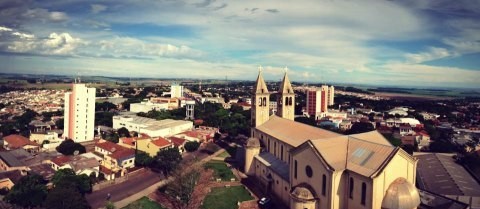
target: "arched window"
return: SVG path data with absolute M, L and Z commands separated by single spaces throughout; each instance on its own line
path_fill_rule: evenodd
M 297 169 L 298 165 L 297 160 L 294 160 L 294 177 L 296 180 L 297 176 Z
M 366 199 L 366 184 L 364 181 L 362 184 L 361 199 L 361 204 L 364 205 L 365 205 Z
M 281 145 L 280 156 L 280 157 L 283 162 L 283 144 Z
M 263 106 L 267 106 L 266 101 L 266 97 L 264 97 L 263 100 Z
M 326 179 L 326 175 L 323 175 L 322 178 L 322 195 L 325 196 L 326 194 L 326 182 L 327 184 Z
M 289 105 L 292 106 L 293 102 L 293 98 L 291 97 L 290 96 Z
M 349 195 L 350 199 L 353 199 L 354 181 L 352 177 L 350 177 L 349 184 Z
M 259 97 L 258 105 L 261 106 L 262 106 L 262 99 L 263 98 Z
M 267 149 L 270 153 L 270 138 L 268 138 L 268 149 Z
M 275 140 L 274 142 L 274 151 L 273 152 L 274 156 L 276 156 L 277 150 L 276 151 L 276 146 L 277 144 Z

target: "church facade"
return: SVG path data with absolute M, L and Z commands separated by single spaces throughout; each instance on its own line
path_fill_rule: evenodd
M 295 95 L 286 72 L 278 90 L 277 105 L 277 115 L 269 115 L 269 103 L 270 93 L 260 71 L 253 89 L 252 108 L 252 122 L 251 136 L 245 146 L 245 161 L 244 170 L 246 174 L 254 178 L 265 188 L 267 193 L 274 196 L 292 209 L 377 209 L 381 208 L 390 209 L 402 208 L 407 209 L 416 208 L 420 203 L 419 194 L 415 186 L 415 180 L 417 160 L 401 149 L 393 146 L 380 134 L 375 131 L 352 135 L 343 135 L 300 123 L 294 121 Z

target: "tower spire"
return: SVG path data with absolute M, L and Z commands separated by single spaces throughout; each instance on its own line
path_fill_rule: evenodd
M 262 66 L 260 66 L 258 67 L 259 73 L 256 82 L 255 86 L 254 93 L 269 93 L 267 87 L 267 86 L 263 78 L 262 72 L 263 70 Z

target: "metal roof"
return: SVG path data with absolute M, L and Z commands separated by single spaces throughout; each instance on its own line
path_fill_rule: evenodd
M 275 173 L 280 176 L 283 180 L 289 181 L 289 168 L 288 164 L 275 157 L 273 154 L 267 152 L 263 152 L 258 155 L 254 157 L 263 164 L 268 167 Z

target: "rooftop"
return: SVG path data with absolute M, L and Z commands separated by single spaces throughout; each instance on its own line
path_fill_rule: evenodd
M 417 168 L 417 183 L 419 188 L 424 190 L 433 191 L 439 194 L 446 195 L 473 196 L 480 196 L 480 186 L 476 180 L 460 165 L 456 163 L 452 156 L 454 154 L 430 153 L 413 153 L 419 160 Z

